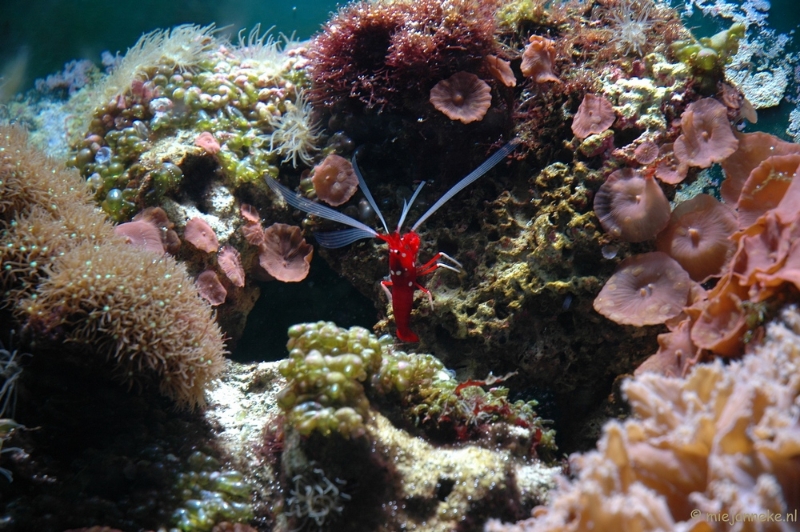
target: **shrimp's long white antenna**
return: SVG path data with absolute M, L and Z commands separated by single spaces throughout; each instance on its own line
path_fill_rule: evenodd
M 404 205 L 402 213 L 397 225 L 397 232 L 399 233 L 410 209 L 422 188 L 425 184 L 425 181 L 422 181 L 418 186 L 414 192 L 412 196 L 408 202 L 404 201 Z
M 279 183 L 273 178 L 268 176 L 265 181 L 273 191 L 281 195 L 288 204 L 302 211 L 333 221 L 348 225 L 362 231 L 364 234 L 359 238 L 377 237 L 378 233 L 373 229 L 359 221 L 333 209 L 311 201 L 293 192 Z
M 353 168 L 357 176 L 361 189 L 369 203 L 379 218 L 387 234 L 389 233 L 388 227 L 383 216 L 374 199 L 358 167 L 356 157 L 358 150 L 356 150 L 351 159 Z
M 411 229 L 412 231 L 416 231 L 419 226 L 430 216 L 436 212 L 439 208 L 456 194 L 485 174 L 512 152 L 521 141 L 519 138 L 515 137 L 496 152 L 477 168 L 455 185 L 448 191 L 426 212 L 420 217 Z

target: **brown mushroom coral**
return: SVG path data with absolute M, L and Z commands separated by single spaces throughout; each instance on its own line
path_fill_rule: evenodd
M 436 109 L 440 111 L 452 120 L 458 120 L 464 123 L 469 123 L 482 120 L 491 105 L 491 91 L 489 85 L 474 74 L 463 72 L 458 72 L 447 79 L 439 81 L 430 91 L 430 101 Z
M 210 305 L 215 306 L 223 304 L 227 296 L 227 292 L 216 274 L 213 270 L 206 270 L 198 276 L 195 283 L 199 293 Z
M 800 144 L 789 143 L 769 134 L 761 132 L 736 134 L 738 141 L 738 147 L 735 152 L 720 163 L 726 176 L 722 183 L 720 192 L 723 199 L 732 205 L 737 203 L 742 188 L 750 173 L 763 161 L 771 156 L 786 155 L 800 152 Z
M 713 98 L 705 98 L 691 103 L 681 116 L 681 122 L 682 134 L 675 140 L 673 148 L 675 155 L 679 161 L 692 166 L 705 168 L 725 159 L 736 151 L 738 142 L 732 131 L 725 106 Z
M 115 234 L 123 237 L 127 243 L 158 254 L 162 254 L 166 251 L 161 240 L 161 232 L 159 228 L 150 222 L 143 220 L 137 220 L 120 224 L 114 227 Z
M 335 154 L 329 154 L 320 164 L 316 166 L 311 180 L 318 198 L 333 206 L 338 206 L 348 201 L 355 193 L 358 188 L 358 179 L 354 172 L 352 164 L 347 159 Z
M 499 58 L 493 55 L 487 55 L 485 58 L 485 63 L 489 71 L 493 77 L 508 87 L 514 87 L 516 84 L 516 79 L 508 61 Z
M 678 263 L 663 252 L 651 252 L 630 257 L 621 262 L 616 271 L 606 283 L 594 301 L 594 309 L 598 312 L 616 323 L 639 326 L 661 324 L 668 319 L 678 315 L 687 303 L 693 283 L 687 274 Z
M 299 227 L 277 223 L 272 225 L 265 230 L 265 242 L 260 248 L 259 263 L 272 277 L 283 282 L 298 282 L 304 279 L 308 274 L 313 253 L 313 247 L 304 240 Z
M 735 215 L 731 208 L 722 204 L 713 197 L 705 194 L 701 194 L 676 206 L 671 216 L 669 224 L 657 237 L 656 245 L 658 250 L 666 253 L 678 262 L 687 272 L 693 280 L 700 282 L 711 276 L 718 275 L 734 251 L 735 245 L 730 238 L 737 228 Z
M 628 242 L 640 242 L 654 237 L 669 223 L 670 213 L 669 203 L 660 187 L 652 177 L 647 177 L 630 168 L 624 168 L 611 173 L 595 195 L 594 202 L 594 210 L 604 230 L 614 236 Z
M 592 94 L 586 94 L 573 119 L 571 128 L 574 134 L 580 139 L 585 139 L 591 135 L 601 133 L 609 128 L 614 123 L 616 116 L 612 105 L 605 97 Z
M 218 256 L 218 264 L 220 268 L 233 285 L 242 288 L 245 284 L 245 274 L 241 262 L 240 256 L 237 250 L 231 246 L 225 245 L 221 250 Z
M 637 146 L 634 151 L 634 158 L 638 164 L 646 165 L 655 161 L 659 155 L 659 149 L 658 145 L 651 141 L 647 140 Z
M 194 217 L 187 222 L 184 231 L 184 238 L 195 247 L 200 250 L 210 253 L 216 252 L 219 248 L 219 242 L 216 235 L 211 227 L 206 221 L 199 217 Z
M 552 70 L 556 55 L 554 41 L 538 35 L 534 35 L 530 37 L 528 46 L 524 50 L 520 67 L 523 75 L 527 77 L 531 77 L 536 83 L 555 82 L 560 83 L 561 81 Z

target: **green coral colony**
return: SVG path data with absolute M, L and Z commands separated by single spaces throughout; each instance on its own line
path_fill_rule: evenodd
M 116 221 L 126 221 L 145 206 L 160 204 L 165 195 L 176 190 L 184 177 L 181 167 L 166 159 L 149 164 L 141 159 L 143 155 L 161 149 L 171 138 L 182 138 L 191 142 L 204 131 L 222 138 L 218 159 L 225 181 L 231 185 L 257 181 L 266 175 L 277 177 L 279 163 L 285 162 L 310 164 L 317 134 L 309 118 L 310 108 L 302 88 L 308 85 L 302 65 L 270 35 L 260 35 L 258 26 L 245 40 L 241 35 L 239 46 L 227 49 L 215 38 L 213 27 L 184 26 L 165 32 L 157 31 L 144 36 L 121 60 L 113 77 L 98 91 L 102 94 L 115 93 L 113 83 L 126 78 L 133 83 L 115 97 L 96 108 L 87 133 L 67 163 L 79 169 L 94 190 L 97 200 L 107 214 Z
M 534 430 L 540 434 L 536 444 L 547 450 L 554 450 L 554 431 L 543 429 L 542 421 L 535 413 L 536 401 L 507 401 L 507 389 L 498 386 L 485 392 L 479 384 L 463 388 L 439 360 L 430 355 L 407 353 L 392 349 L 392 339 L 386 336 L 379 339 L 361 327 L 342 329 L 328 322 L 293 326 L 289 331 L 289 359 L 280 363 L 280 372 L 290 382 L 278 397 L 278 404 L 286 413 L 287 422 L 301 434 L 307 436 L 314 432 L 327 436 L 335 432 L 349 439 L 365 434 L 364 423 L 369 419 L 370 397 L 377 399 L 393 396 L 399 397 L 401 404 L 410 405 L 404 415 L 409 423 L 440 428 L 447 427 L 460 439 L 468 439 L 472 431 L 479 433 L 482 426 L 501 421 Z

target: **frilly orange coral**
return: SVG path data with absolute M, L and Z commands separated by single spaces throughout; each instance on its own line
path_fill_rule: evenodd
M 739 144 L 735 152 L 720 163 L 726 176 L 722 183 L 720 192 L 724 200 L 730 204 L 737 204 L 741 190 L 750 173 L 763 161 L 771 156 L 784 155 L 795 153 L 800 153 L 800 145 L 784 141 L 772 135 L 761 132 L 736 134 Z
M 527 77 L 531 77 L 536 83 L 555 82 L 560 83 L 561 81 L 553 71 L 553 66 L 556 58 L 555 45 L 554 41 L 538 35 L 534 35 L 530 37 L 528 46 L 524 50 L 520 67 L 523 75 Z
M 755 223 L 761 215 L 774 208 L 780 203 L 791 183 L 794 175 L 800 164 L 800 153 L 791 155 L 775 156 L 768 157 L 752 170 L 742 188 L 737 204 L 739 227 L 743 229 L 748 227 Z
M 516 79 L 508 61 L 499 58 L 493 55 L 487 55 L 485 61 L 487 68 L 493 77 L 508 87 L 512 87 L 516 86 Z

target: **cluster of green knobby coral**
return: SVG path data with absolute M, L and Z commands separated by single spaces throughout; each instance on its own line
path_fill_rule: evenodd
M 370 398 L 375 401 L 398 395 L 408 421 L 432 428 L 451 430 L 456 438 L 464 440 L 479 436 L 483 428 L 492 423 L 501 422 L 535 430 L 539 447 L 553 448 L 555 431 L 545 428 L 535 411 L 536 401 L 508 401 L 508 389 L 494 386 L 484 391 L 491 381 L 470 381 L 460 384 L 440 361 L 431 355 L 393 351 L 391 337 L 378 338 L 362 327 L 340 328 L 329 321 L 296 325 L 289 329 L 289 357 L 280 364 L 280 372 L 289 382 L 280 394 L 278 403 L 285 413 L 287 422 L 304 436 L 316 432 L 326 436 L 336 432 L 351 439 L 365 434 L 365 427 L 370 415 Z

